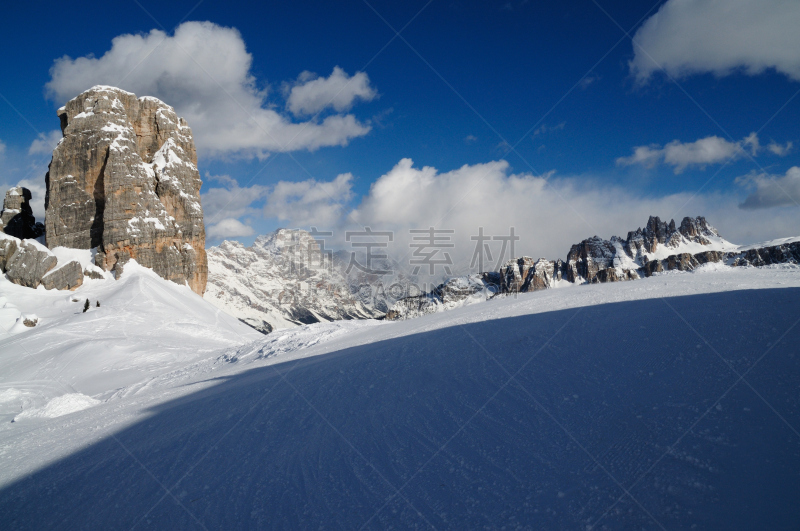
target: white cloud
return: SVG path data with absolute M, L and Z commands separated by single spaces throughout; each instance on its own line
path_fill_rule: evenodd
M 324 119 L 297 123 L 273 109 L 274 105 L 267 100 L 267 90 L 259 88 L 259 82 L 250 71 L 252 59 L 238 30 L 217 25 L 210 22 L 186 22 L 177 27 L 172 36 L 156 30 L 136 35 L 124 34 L 113 39 L 110 50 L 98 58 L 91 55 L 74 59 L 66 56 L 56 60 L 50 71 L 51 79 L 45 86 L 51 97 L 62 103 L 96 84 L 119 86 L 140 96 L 149 95 L 157 97 L 174 107 L 192 127 L 200 154 L 212 156 L 234 153 L 249 156 L 262 155 L 265 151 L 279 152 L 345 145 L 352 139 L 367 134 L 371 127 L 360 122 L 351 114 L 333 114 Z
M 254 232 L 253 228 L 244 224 L 236 219 L 230 218 L 226 218 L 208 228 L 207 233 L 208 237 L 212 239 L 218 239 L 242 237 L 249 236 L 255 233 Z
M 5 153 L 6 149 L 6 145 L 4 144 L 2 140 L 0 140 L 0 157 L 2 157 Z
M 376 180 L 356 208 L 347 212 L 344 199 L 335 201 L 336 193 L 326 194 L 333 204 L 337 202 L 339 215 L 333 224 L 319 223 L 319 211 L 287 205 L 280 216 L 289 226 L 306 228 L 317 226 L 322 230 L 334 230 L 333 245 L 352 250 L 344 240 L 344 232 L 369 226 L 374 231 L 394 231 L 394 243 L 386 250 L 396 258 L 407 262 L 410 256 L 410 230 L 431 228 L 456 230 L 451 239 L 456 246 L 448 251 L 457 267 L 452 272 L 464 271 L 471 261 L 476 242 L 469 238 L 482 226 L 486 235 L 508 235 L 511 226 L 521 238 L 516 244 L 515 255 L 564 259 L 571 245 L 595 234 L 607 238 L 615 234 L 625 237 L 627 231 L 643 226 L 651 214 L 680 222 L 684 216 L 704 215 L 732 242 L 747 243 L 794 235 L 800 225 L 800 208 L 775 217 L 736 208 L 741 201 L 738 191 L 697 195 L 683 193 L 660 197 L 645 197 L 625 189 L 606 185 L 604 181 L 590 177 L 559 178 L 551 174 L 546 177 L 512 173 L 506 160 L 470 165 L 443 173 L 432 167 L 416 168 L 410 159 L 403 159 L 390 171 Z M 500 250 L 500 242 L 492 242 L 495 259 Z M 315 181 L 311 189 L 324 184 Z
M 753 210 L 784 206 L 800 206 L 800 167 L 795 166 L 789 169 L 784 176 L 754 173 L 737 179 L 737 183 L 755 189 L 740 205 L 741 209 Z
M 36 155 L 40 154 L 45 155 L 51 155 L 53 151 L 63 136 L 60 130 L 53 130 L 47 133 L 39 133 L 38 137 L 31 143 L 28 152 L 29 155 Z
M 663 158 L 663 150 L 659 144 L 652 144 L 648 146 L 639 146 L 634 148 L 631 156 L 625 157 L 621 157 L 616 160 L 617 165 L 626 166 L 637 164 L 644 166 L 648 168 L 652 168 L 659 164 Z
M 634 57 L 629 64 L 631 72 L 639 83 L 647 83 L 656 71 L 663 70 L 674 78 L 709 72 L 721 77 L 740 70 L 749 75 L 755 75 L 771 68 L 795 80 L 800 80 L 800 14 L 800 2 L 783 0 L 669 0 L 639 28 L 634 37 Z
M 793 147 L 793 143 L 791 141 L 783 145 L 772 142 L 767 146 L 767 149 L 774 154 L 782 157 L 788 155 L 791 151 Z
M 330 227 L 343 221 L 343 216 L 346 203 L 352 198 L 352 173 L 339 174 L 333 181 L 319 181 L 312 179 L 300 182 L 292 182 L 282 181 L 276 184 L 268 195 L 264 209 L 265 216 L 283 221 L 291 221 L 294 227 L 297 222 L 305 226 L 316 225 L 323 227 Z
M 317 225 L 324 227 L 340 226 L 346 214 L 346 206 L 353 196 L 351 189 L 353 176 L 349 173 L 339 175 L 332 181 L 317 181 L 313 179 L 299 182 L 281 181 L 272 186 L 253 185 L 241 188 L 236 180 L 226 175 L 212 176 L 206 174 L 206 181 L 216 181 L 224 185 L 208 189 L 201 197 L 209 238 L 229 238 L 252 235 L 250 227 L 239 220 L 243 218 L 273 218 L 293 226 L 306 226 Z M 264 206 L 256 206 L 262 202 Z
M 664 147 L 663 151 L 665 164 L 673 166 L 675 173 L 681 173 L 686 167 L 695 165 L 700 166 L 723 162 L 729 159 L 741 157 L 744 152 L 741 143 L 735 143 L 716 136 L 711 136 L 689 143 L 682 143 L 678 141 L 671 142 Z
M 652 168 L 660 164 L 672 166 L 675 174 L 680 174 L 688 167 L 696 166 L 701 167 L 711 164 L 717 164 L 743 157 L 748 154 L 756 156 L 765 149 L 777 155 L 782 156 L 788 153 L 792 146 L 791 141 L 783 146 L 773 143 L 763 149 L 755 132 L 737 142 L 732 142 L 717 136 L 709 136 L 693 142 L 682 142 L 678 140 L 674 140 L 663 146 L 656 144 L 635 147 L 631 156 L 617 158 L 616 163 L 621 166 L 640 165 L 648 168 Z
M 214 187 L 201 194 L 201 200 L 204 212 L 204 218 L 207 225 L 212 225 L 229 218 L 239 218 L 245 216 L 256 216 L 260 214 L 260 209 L 253 207 L 253 203 L 260 201 L 267 195 L 269 188 L 261 185 L 254 185 L 241 188 L 236 181 L 227 175 L 213 176 L 206 174 L 206 181 L 215 181 L 223 183 L 225 187 Z
M 298 83 L 290 89 L 287 101 L 287 109 L 295 115 L 313 115 L 330 106 L 340 113 L 349 110 L 357 98 L 368 102 L 376 97 L 377 93 L 371 85 L 367 74 L 363 72 L 358 72 L 351 77 L 339 67 L 335 66 L 330 76 L 315 78 L 315 75 L 309 72 L 303 72 L 298 79 Z

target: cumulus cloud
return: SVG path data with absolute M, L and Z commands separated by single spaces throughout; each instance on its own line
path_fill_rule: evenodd
M 46 87 L 50 97 L 62 103 L 96 84 L 117 86 L 143 96 L 155 96 L 176 108 L 176 111 L 187 120 L 195 135 L 198 150 L 209 156 L 235 153 L 247 156 L 263 155 L 264 152 L 312 150 L 325 146 L 346 146 L 350 140 L 367 134 L 371 127 L 360 122 L 352 114 L 333 114 L 322 119 L 296 122 L 274 109 L 275 105 L 267 99 L 267 89 L 261 88 L 251 72 L 252 56 L 246 49 L 242 36 L 235 28 L 227 28 L 209 22 L 186 22 L 177 27 L 172 36 L 155 29 L 145 34 L 124 34 L 112 39 L 111 48 L 99 58 L 91 55 L 74 59 L 66 56 L 56 60 L 49 74 L 52 76 Z M 356 80 L 335 97 L 334 109 L 349 108 L 341 94 L 349 95 L 351 105 L 354 99 L 363 97 L 365 86 L 371 91 L 366 74 L 358 73 L 349 80 Z M 334 84 L 347 77 L 347 73 L 337 70 L 321 84 L 329 91 L 332 77 Z M 307 88 L 305 100 L 309 106 L 314 94 L 326 91 Z M 353 95 L 350 86 L 358 87 L 362 95 Z
M 352 186 L 353 174 L 347 173 L 338 175 L 333 181 L 318 181 L 314 179 L 298 182 L 281 181 L 274 186 L 268 195 L 264 208 L 264 216 L 284 221 L 291 221 L 293 226 L 297 223 L 307 226 L 316 225 L 325 227 L 342 224 L 346 203 L 352 199 Z
M 252 205 L 267 196 L 269 188 L 261 185 L 255 185 L 244 187 L 240 187 L 236 180 L 227 175 L 213 176 L 206 174 L 206 181 L 215 181 L 221 183 L 222 187 L 212 187 L 200 195 L 204 211 L 204 216 L 206 223 L 212 225 L 227 219 L 260 215 L 260 210 Z
M 253 228 L 244 224 L 238 220 L 233 218 L 226 218 L 213 225 L 208 228 L 207 233 L 208 237 L 212 239 L 218 239 L 242 237 L 249 236 L 255 233 L 254 232 Z
M 317 114 L 330 106 L 340 113 L 349 110 L 357 99 L 365 101 L 371 101 L 377 96 L 377 92 L 370 84 L 369 78 L 365 72 L 358 72 L 351 77 L 337 65 L 329 77 L 317 77 L 309 72 L 303 72 L 298 79 L 297 84 L 289 89 L 289 95 L 287 99 L 287 109 L 296 116 Z
M 50 155 L 63 137 L 63 136 L 60 130 L 53 130 L 47 133 L 39 133 L 38 137 L 31 143 L 28 152 L 29 155 Z
M 703 168 L 707 165 L 721 163 L 743 157 L 748 154 L 756 156 L 765 149 L 777 155 L 782 156 L 788 153 L 793 145 L 789 141 L 784 147 L 773 142 L 766 149 L 762 147 L 756 133 L 752 133 L 740 141 L 732 142 L 717 136 L 709 136 L 693 142 L 683 142 L 675 140 L 663 146 L 656 144 L 635 147 L 631 156 L 617 158 L 616 163 L 621 166 L 640 165 L 648 168 L 652 168 L 660 164 L 672 166 L 675 174 L 681 174 L 686 168 L 695 166 Z
M 634 37 L 634 56 L 629 64 L 631 72 L 639 83 L 647 83 L 656 71 L 663 70 L 674 78 L 700 73 L 712 73 L 721 77 L 740 70 L 749 75 L 755 75 L 771 68 L 795 80 L 800 80 L 800 14 L 800 3 L 786 0 L 669 0 L 639 28 Z
M 793 142 L 788 142 L 783 145 L 778 144 L 772 141 L 767 147 L 768 150 L 774 154 L 782 157 L 788 155 L 791 151 L 793 147 Z
M 552 173 L 540 177 L 525 173 L 512 173 L 509 163 L 503 160 L 471 165 L 444 172 L 429 166 L 415 167 L 411 159 L 403 159 L 388 172 L 378 178 L 354 208 L 350 208 L 352 175 L 344 174 L 329 182 L 312 180 L 299 183 L 278 183 L 270 192 L 264 214 L 280 219 L 287 226 L 308 229 L 313 226 L 335 232 L 329 246 L 354 251 L 345 240 L 345 232 L 369 227 L 374 231 L 394 231 L 394 240 L 385 251 L 407 264 L 412 254 L 410 229 L 443 229 L 456 231 L 449 237 L 456 247 L 447 249 L 453 261 L 453 275 L 467 272 L 477 243 L 470 239 L 483 226 L 485 235 L 508 236 L 512 226 L 520 239 L 515 246 L 514 255 L 564 259 L 571 245 L 593 235 L 607 238 L 616 234 L 624 237 L 628 231 L 644 225 L 651 214 L 680 221 L 684 216 L 704 215 L 731 241 L 743 244 L 795 235 L 800 224 L 800 208 L 778 216 L 765 216 L 760 212 L 736 208 L 741 201 L 739 190 L 698 195 L 681 193 L 660 197 L 644 197 L 627 189 L 608 185 L 607 181 L 587 176 L 560 177 Z M 502 241 L 489 241 L 493 262 L 485 262 L 487 268 L 497 267 Z
M 789 169 L 784 176 L 761 173 L 755 173 L 737 179 L 738 183 L 753 189 L 752 193 L 740 204 L 740 208 L 747 210 L 753 210 L 785 206 L 800 206 L 800 167 L 795 166 Z
M 206 176 L 206 182 L 219 182 L 222 186 L 210 188 L 201 196 L 209 238 L 231 238 L 253 235 L 251 227 L 240 220 L 269 218 L 288 223 L 291 227 L 317 225 L 328 228 L 341 226 L 346 216 L 347 203 L 352 199 L 352 173 L 338 175 L 333 181 L 319 181 L 312 179 L 299 182 L 281 181 L 271 186 L 257 185 L 240 187 L 236 180 L 226 175 Z

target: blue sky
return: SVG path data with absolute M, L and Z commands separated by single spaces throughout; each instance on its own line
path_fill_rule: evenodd
M 54 110 L 94 83 L 115 84 L 141 95 L 156 95 L 185 115 L 197 138 L 210 245 L 228 237 L 250 243 L 255 236 L 281 226 L 319 226 L 338 231 L 361 224 L 403 232 L 428 225 L 457 230 L 465 238 L 483 225 L 497 232 L 516 225 L 525 254 L 564 257 L 569 245 L 589 236 L 623 234 L 645 223 L 649 213 L 668 218 L 704 214 L 728 239 L 742 243 L 795 235 L 800 223 L 800 139 L 796 125 L 800 116 L 800 66 L 800 4 L 775 0 L 622 2 L 609 0 L 561 2 L 518 1 L 298 2 L 242 5 L 212 1 L 156 2 L 142 0 L 89 6 L 84 3 L 17 4 L 7 9 L 3 22 L 3 74 L 0 78 L 0 184 L 24 183 L 40 194 L 58 122 Z

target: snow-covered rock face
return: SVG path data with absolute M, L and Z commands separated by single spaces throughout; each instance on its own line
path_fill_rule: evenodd
M 494 296 L 500 291 L 502 282 L 500 274 L 494 272 L 452 278 L 438 286 L 430 292 L 404 298 L 394 303 L 386 314 L 386 320 L 404 320 L 453 309 L 474 303 L 484 301 Z
M 166 279 L 189 285 L 196 293 L 203 294 L 206 285 L 207 271 L 203 217 L 199 194 L 201 184 L 191 129 L 168 105 L 153 97 L 138 98 L 133 94 L 113 87 L 95 86 L 70 101 L 58 111 L 64 137 L 55 150 L 47 177 L 46 216 L 46 235 L 48 248 L 60 246 L 81 249 L 99 248 L 95 260 L 102 269 L 119 273 L 124 263 L 133 258 Z
M 239 242 L 225 241 L 219 246 L 208 249 L 208 286 L 204 298 L 221 309 L 265 333 L 276 329 L 317 322 L 344 319 L 362 319 L 376 317 L 383 314 L 365 305 L 353 294 L 340 262 L 320 246 L 310 233 L 302 230 L 281 229 L 273 233 L 258 237 L 252 247 L 246 247 Z
M 721 238 L 715 228 L 708 224 L 704 217 L 684 218 L 677 229 L 674 220 L 667 223 L 651 215 L 645 228 L 629 232 L 626 240 L 613 235 L 609 241 L 595 236 L 572 246 L 565 262 L 525 257 L 510 259 L 495 273 L 491 272 L 451 279 L 430 292 L 397 301 L 386 314 L 388 320 L 402 320 L 449 309 L 501 295 L 513 294 L 587 283 L 601 283 L 634 280 L 667 271 L 691 271 L 707 264 L 719 264 L 723 267 L 752 266 L 757 267 L 778 264 L 800 264 L 800 237 L 761 243 L 754 246 L 740 247 Z M 460 283 L 472 286 L 471 290 L 451 290 L 447 287 Z
M 704 217 L 685 217 L 677 229 L 673 219 L 668 223 L 662 221 L 657 217 L 651 216 L 645 227 L 629 232 L 626 239 L 614 236 L 608 241 L 595 236 L 572 246 L 568 254 L 566 264 L 566 274 L 570 282 L 592 282 L 601 271 L 614 269 L 613 273 L 607 272 L 602 275 L 609 280 L 635 279 L 641 276 L 636 271 L 645 267 L 646 263 L 653 260 L 662 260 L 674 255 L 685 253 L 694 254 L 709 251 L 727 251 L 735 249 L 735 245 L 721 238 L 715 228 L 708 224 Z

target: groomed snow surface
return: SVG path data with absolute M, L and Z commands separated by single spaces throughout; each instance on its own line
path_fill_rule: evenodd
M 638 281 L 549 290 L 476 304 L 404 322 L 345 321 L 292 328 L 263 336 L 209 305 L 186 287 L 166 282 L 145 269 L 129 263 L 121 280 L 89 280 L 75 292 L 31 290 L 0 280 L 0 294 L 21 313 L 37 313 L 39 325 L 0 340 L 0 529 L 378 529 L 383 528 L 492 529 L 794 529 L 800 521 L 800 268 L 789 266 L 761 268 L 713 268 L 659 275 Z

